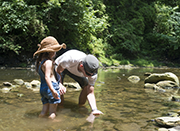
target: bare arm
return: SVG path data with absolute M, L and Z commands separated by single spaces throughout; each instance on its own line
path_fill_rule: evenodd
M 64 70 L 64 68 L 59 64 L 57 68 L 57 73 L 61 74 Z
M 53 95 L 54 98 L 56 99 L 60 99 L 58 96 L 58 95 L 57 91 L 53 88 L 53 86 L 51 82 L 52 80 L 51 81 L 52 77 L 51 79 L 52 71 L 52 61 L 51 60 L 47 60 L 43 65 L 45 77 L 46 82 Z
M 59 90 L 61 95 L 65 94 L 66 93 L 66 89 L 61 83 L 62 83 L 62 79 L 60 84 L 59 83 L 60 89 L 61 90 Z M 61 75 L 61 74 L 64 70 L 64 68 L 59 64 L 56 71 L 58 72 L 56 73 L 59 73 L 60 77 Z M 61 77 L 61 78 L 62 78 L 63 77 Z

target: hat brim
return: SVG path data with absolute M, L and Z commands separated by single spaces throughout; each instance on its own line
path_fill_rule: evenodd
M 37 53 L 38 54 L 46 52 L 56 52 L 60 50 L 62 48 L 66 49 L 64 48 L 66 48 L 66 44 L 63 43 L 62 45 L 54 45 L 48 48 L 44 48 L 37 51 L 33 54 L 34 57 Z

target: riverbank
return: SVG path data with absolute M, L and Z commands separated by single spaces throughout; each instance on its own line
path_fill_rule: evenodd
M 103 59 L 99 58 L 100 63 L 100 67 L 103 68 L 118 68 L 122 69 L 139 68 L 175 68 L 179 68 L 180 66 L 180 61 L 172 61 L 174 62 L 167 60 L 162 59 L 156 60 L 158 59 L 149 58 L 145 57 L 147 58 L 140 58 L 131 60 L 129 59 L 119 60 L 109 59 L 107 58 Z M 35 68 L 35 59 L 27 55 L 21 55 L 11 54 L 9 55 L 1 55 L 0 58 L 0 69 L 12 68 L 13 69 L 31 69 Z
M 139 66 L 135 65 L 135 66 L 132 64 L 128 64 L 130 65 L 121 65 L 113 66 L 115 65 L 109 66 L 100 66 L 100 69 L 128 69 L 126 70 L 130 69 L 145 68 L 161 69 L 173 69 L 171 68 L 175 69 L 179 69 L 180 67 L 180 66 L 173 66 L 175 67 L 167 66 L 163 65 L 165 66 L 156 66 L 158 67 L 150 66 Z M 0 69 L 24 69 L 31 70 L 35 70 L 35 64 L 30 64 L 32 65 L 28 65 L 24 67 L 25 66 L 0 66 Z

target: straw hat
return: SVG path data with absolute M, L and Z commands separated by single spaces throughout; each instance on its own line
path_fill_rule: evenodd
M 62 43 L 64 44 L 59 45 L 58 41 L 53 37 L 51 36 L 49 36 L 45 38 L 40 42 L 42 43 L 38 44 L 39 48 L 38 49 L 33 55 L 33 57 L 37 54 L 45 52 L 56 52 L 60 50 L 62 48 L 66 49 L 64 48 L 66 48 L 66 44 Z

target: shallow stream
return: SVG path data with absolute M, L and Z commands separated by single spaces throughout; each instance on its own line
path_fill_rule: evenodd
M 178 106 L 177 102 L 173 102 L 166 98 L 161 97 L 158 92 L 150 92 L 144 88 L 144 80 L 145 78 L 144 73 L 147 72 L 156 73 L 160 73 L 171 72 L 177 75 L 179 79 L 180 73 L 180 69 L 162 69 L 142 68 L 127 70 L 129 69 L 110 69 L 104 70 L 100 69 L 98 73 L 98 79 L 95 85 L 95 93 L 97 104 L 98 109 L 105 113 L 99 117 L 95 118 L 93 123 L 91 123 L 86 120 L 89 115 L 91 111 L 87 101 L 84 107 L 80 108 L 78 106 L 78 98 L 80 91 L 74 91 L 68 90 L 65 96 L 65 103 L 64 108 L 59 108 L 57 112 L 57 118 L 54 120 L 50 120 L 43 118 L 38 118 L 38 115 L 41 111 L 42 106 L 40 94 L 27 89 L 24 87 L 9 93 L 4 93 L 0 92 L 0 131 L 157 131 L 158 128 L 151 120 L 157 117 L 159 117 L 171 111 L 175 111 L 180 109 L 180 106 Z M 0 69 L 0 84 L 6 81 L 11 82 L 15 79 L 22 79 L 25 81 L 30 82 L 33 80 L 39 80 L 39 76 L 35 72 L 31 70 L 19 69 Z M 132 75 L 136 75 L 139 76 L 141 80 L 137 83 L 133 83 L 129 82 L 127 78 Z M 72 82 L 72 79 L 66 77 L 65 80 L 67 82 Z M 19 98 L 18 94 L 23 94 L 23 96 Z

